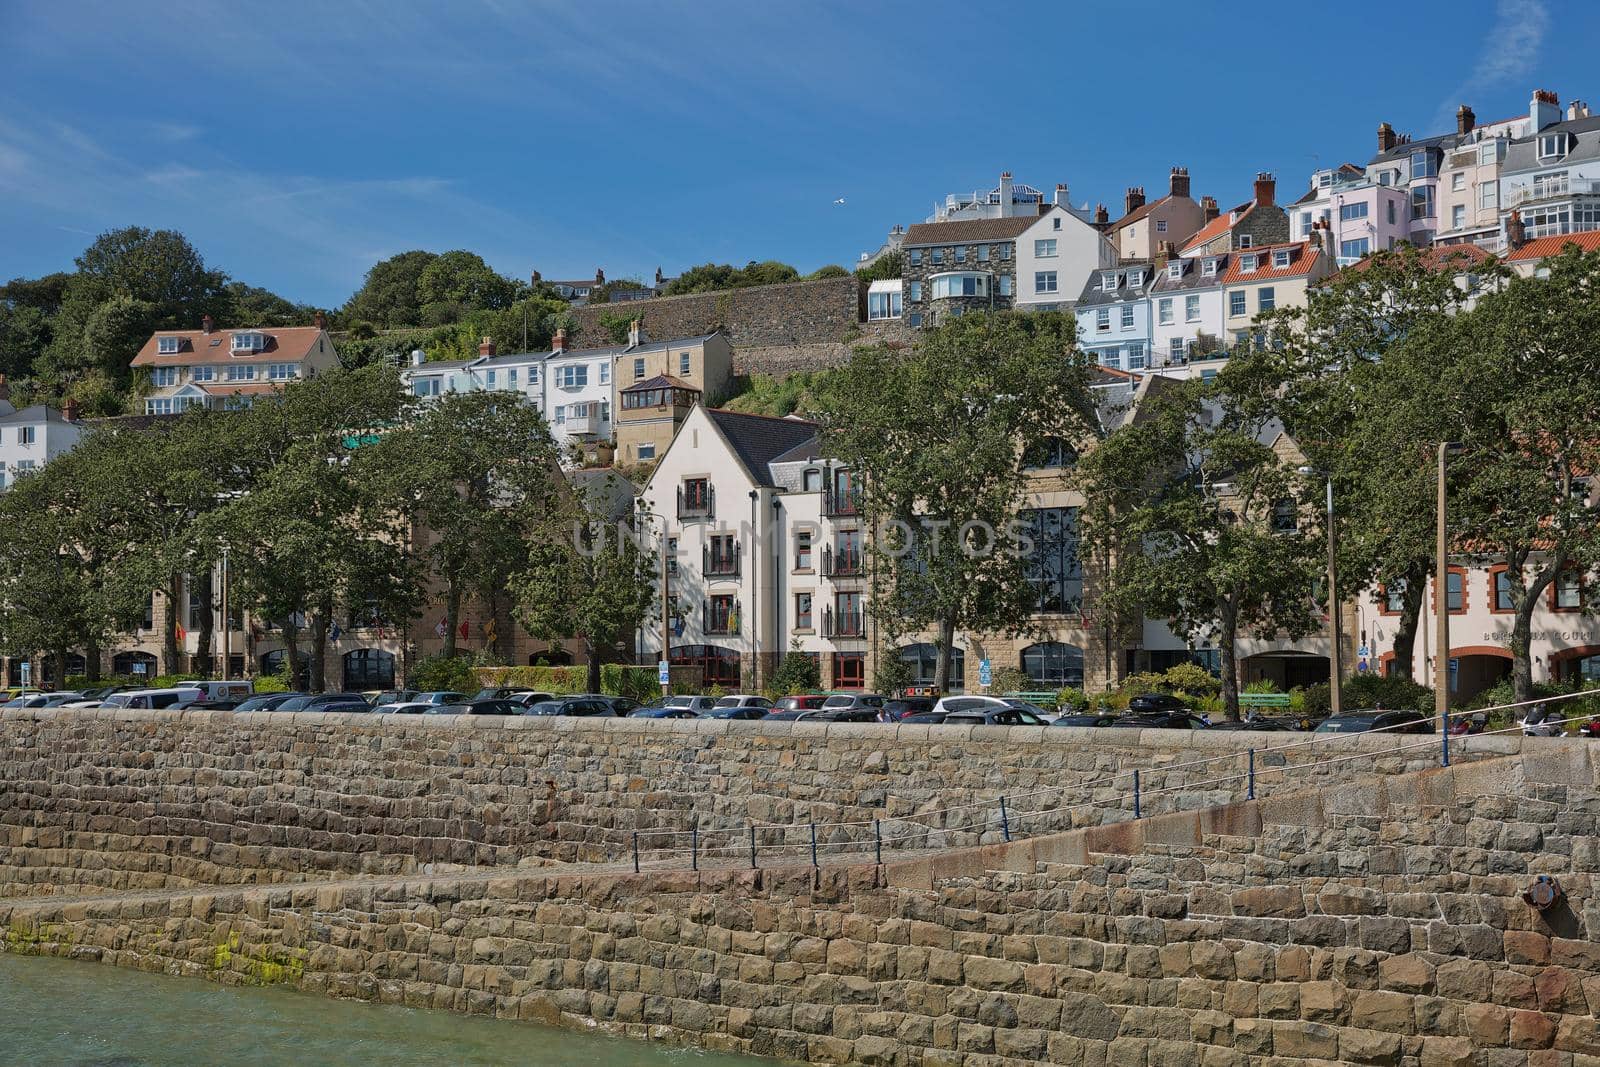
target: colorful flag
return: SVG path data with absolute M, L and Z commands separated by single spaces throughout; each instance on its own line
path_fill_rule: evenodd
M 180 621 L 175 623 L 177 638 L 179 642 L 185 641 L 188 633 Z
M 496 621 L 492 618 L 485 622 L 482 627 L 484 636 L 487 642 L 492 643 L 496 640 L 497 632 Z
M 435 628 L 436 635 L 441 638 L 445 637 L 447 633 L 447 626 L 446 621 L 442 616 Z
M 336 620 L 331 625 L 330 635 L 332 640 L 336 643 L 341 639 L 342 631 Z
M 470 625 L 467 620 L 463 620 L 460 624 L 458 630 L 460 638 L 464 640 L 468 638 L 470 634 Z

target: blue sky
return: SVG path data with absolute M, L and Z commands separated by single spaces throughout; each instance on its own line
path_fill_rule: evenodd
M 785 260 L 806 271 L 877 246 L 890 224 L 920 221 L 943 193 L 992 186 L 1003 168 L 1046 191 L 1065 180 L 1075 201 L 1104 201 L 1117 216 L 1127 184 L 1161 195 L 1171 165 L 1188 165 L 1196 196 L 1214 194 L 1224 206 L 1247 198 L 1255 171 L 1275 171 L 1282 196 L 1297 197 L 1313 167 L 1370 157 L 1379 120 L 1420 136 L 1450 128 L 1457 103 L 1471 103 L 1481 121 L 1523 114 L 1533 87 L 1600 102 L 1600 5 L 1552 0 L 1267 5 L 876 2 L 547 3 L 539 0 L 127 4 L 42 0 L 0 0 L 0 279 L 64 269 L 98 231 L 129 224 L 182 229 L 214 267 L 302 302 L 340 305 L 375 260 L 410 248 L 471 248 L 508 275 L 641 277 L 708 261 Z

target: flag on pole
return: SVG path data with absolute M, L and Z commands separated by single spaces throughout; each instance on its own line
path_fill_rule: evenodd
M 179 620 L 175 625 L 177 638 L 179 642 L 185 641 L 187 636 L 187 631 Z
M 342 631 L 336 620 L 332 624 L 330 632 L 331 639 L 336 643 L 341 639 Z
M 446 621 L 442 616 L 435 628 L 436 635 L 441 638 L 445 637 L 447 633 L 447 628 Z
M 470 625 L 468 621 L 464 620 L 459 625 L 458 631 L 460 638 L 464 640 L 468 638 L 470 634 Z

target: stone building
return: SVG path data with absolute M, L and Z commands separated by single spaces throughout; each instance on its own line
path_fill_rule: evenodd
M 1014 216 L 939 223 L 920 223 L 908 228 L 903 245 L 903 303 L 905 322 L 910 327 L 932 326 L 949 316 L 957 316 L 968 310 L 999 310 L 1012 308 L 1016 293 L 1016 242 L 1035 222 L 1038 216 Z
M 1218 255 L 1231 251 L 1254 248 L 1290 240 L 1290 224 L 1288 214 L 1275 200 L 1275 180 L 1272 174 L 1260 171 L 1255 179 L 1252 199 L 1212 218 L 1187 241 L 1178 244 L 1179 254 L 1186 257 Z

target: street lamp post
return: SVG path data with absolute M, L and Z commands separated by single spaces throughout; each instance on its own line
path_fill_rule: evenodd
M 1451 446 L 1446 442 L 1440 441 L 1437 453 L 1436 554 L 1435 594 L 1434 598 L 1436 634 L 1435 645 L 1435 709 L 1442 733 L 1447 739 L 1449 730 L 1448 712 L 1450 648 L 1448 594 L 1448 567 L 1446 521 L 1447 508 L 1446 485 L 1446 460 Z
M 1337 549 L 1332 474 L 1301 466 L 1299 470 L 1302 475 L 1323 474 L 1326 480 L 1327 570 L 1330 653 L 1330 713 L 1335 716 L 1341 714 L 1342 696 L 1341 629 L 1337 588 Z
M 229 600 L 229 569 L 228 548 L 223 546 L 221 565 L 221 603 L 222 625 L 222 669 L 221 674 L 224 680 L 229 679 L 231 656 L 231 620 Z

